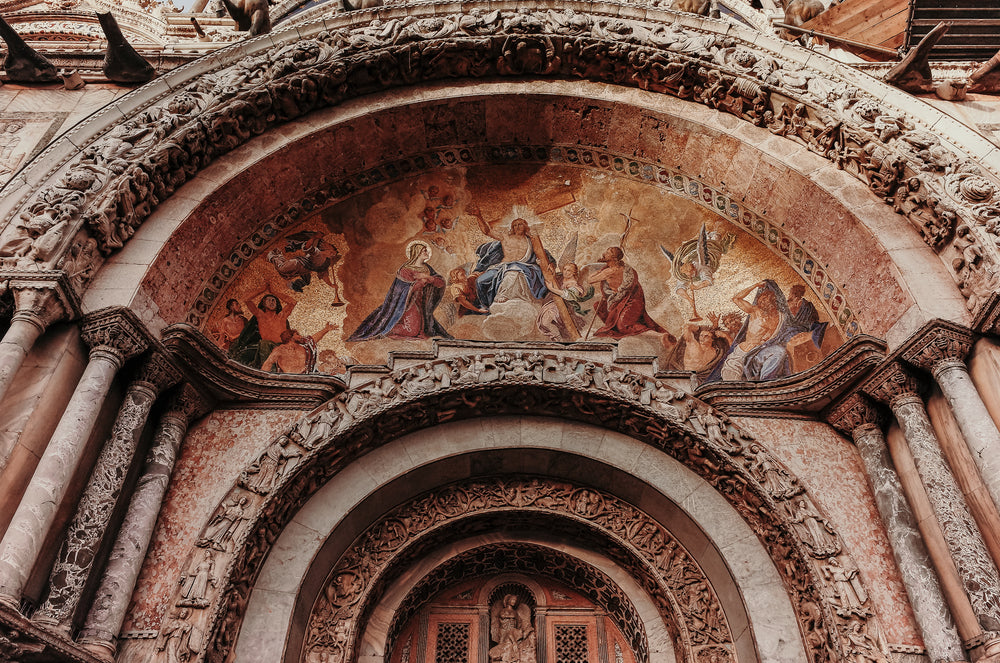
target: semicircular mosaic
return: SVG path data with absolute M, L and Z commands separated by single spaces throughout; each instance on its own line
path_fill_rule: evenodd
M 391 351 L 428 349 L 435 338 L 495 341 L 603 341 L 617 344 L 622 355 L 658 356 L 661 369 L 692 371 L 701 383 L 719 380 L 768 380 L 786 376 L 815 365 L 857 330 L 843 329 L 831 315 L 830 296 L 819 295 L 788 260 L 750 229 L 671 189 L 609 173 L 550 164 L 448 167 L 372 188 L 317 212 L 277 234 L 228 283 L 199 326 L 233 360 L 265 372 L 341 374 L 352 363 L 383 363 Z

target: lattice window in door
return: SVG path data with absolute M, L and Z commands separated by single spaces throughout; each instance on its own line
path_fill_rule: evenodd
M 589 647 L 586 625 L 569 625 L 561 624 L 555 626 L 555 645 L 556 663 L 589 663 Z
M 435 652 L 435 663 L 469 663 L 470 628 L 468 623 L 442 623 L 438 625 Z

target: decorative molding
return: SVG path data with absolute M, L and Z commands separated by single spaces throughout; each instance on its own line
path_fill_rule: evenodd
M 182 323 L 173 325 L 162 332 L 162 342 L 190 381 L 216 401 L 230 407 L 243 407 L 285 409 L 301 409 L 315 406 L 341 393 L 346 388 L 342 378 L 323 374 L 306 374 L 300 375 L 267 373 L 244 366 L 225 357 L 216 345 L 191 326 Z
M 707 480 L 734 506 L 765 544 L 786 584 L 812 663 L 841 660 L 887 661 L 887 654 L 879 649 L 870 601 L 861 589 L 857 568 L 842 549 L 839 537 L 788 469 L 722 414 L 653 378 L 601 363 L 530 351 L 500 349 L 495 352 L 406 364 L 392 371 L 373 371 L 373 378 L 346 391 L 281 433 L 272 445 L 293 445 L 302 457 L 267 486 L 266 496 L 234 485 L 203 530 L 204 547 L 194 548 L 184 568 L 185 577 L 194 574 L 206 555 L 211 555 L 215 585 L 197 597 L 208 602 L 205 608 L 184 607 L 187 617 L 173 616 L 165 628 L 171 633 L 187 624 L 209 635 L 203 660 L 220 663 L 228 658 L 239 630 L 245 606 L 261 564 L 283 527 L 314 492 L 360 455 L 394 438 L 443 422 L 474 417 L 502 415 L 558 416 L 607 427 L 663 450 Z M 174 603 L 186 599 L 179 592 Z
M 702 386 L 695 391 L 698 398 L 732 415 L 780 417 L 798 417 L 814 415 L 867 375 L 872 369 L 883 361 L 886 348 L 885 342 L 868 336 L 861 336 L 847 342 L 813 368 L 786 378 L 762 382 L 739 382 L 719 381 Z
M 84 228 L 105 256 L 117 252 L 158 204 L 214 159 L 271 128 L 312 111 L 379 90 L 425 81 L 528 76 L 593 80 L 674 95 L 748 121 L 805 146 L 868 185 L 872 192 L 906 217 L 945 258 L 974 315 L 1000 282 L 1000 251 L 992 240 L 1000 231 L 997 174 L 973 158 L 987 141 L 960 132 L 958 125 L 930 107 L 815 53 L 802 53 L 777 40 L 733 24 L 684 18 L 673 12 L 611 4 L 566 3 L 582 13 L 514 11 L 424 15 L 441 9 L 436 3 L 381 11 L 379 24 L 360 25 L 371 13 L 359 12 L 250 41 L 225 52 L 215 69 L 176 74 L 169 88 L 156 83 L 135 94 L 136 106 L 125 118 L 103 119 L 76 129 L 72 153 L 58 140 L 32 162 L 48 164 L 44 178 L 31 165 L 8 186 L 12 211 L 6 215 L 0 246 L 30 240 L 39 265 L 53 265 L 68 249 L 73 235 Z M 977 177 L 973 186 L 963 186 L 947 179 L 956 173 Z M 912 112 L 916 103 L 922 118 L 936 117 L 935 132 Z M 644 15 L 643 21 L 617 15 Z

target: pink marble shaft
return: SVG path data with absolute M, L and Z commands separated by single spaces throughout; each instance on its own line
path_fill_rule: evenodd
M 123 361 L 123 356 L 104 347 L 98 347 L 91 350 L 89 362 L 40 460 L 0 545 L 0 601 L 16 607 L 19 602 L 25 584 L 55 517 L 94 425 L 112 382 Z
M 12 383 L 25 358 L 44 329 L 44 324 L 34 316 L 28 315 L 15 314 L 7 331 L 0 342 L 0 402 Z
M 981 476 L 994 503 L 1000 508 L 1000 434 L 975 386 L 972 381 L 965 363 L 959 359 L 940 362 L 934 369 L 933 374 L 953 412 Z
M 989 555 L 981 535 L 966 506 L 961 492 L 943 456 L 921 398 L 915 394 L 905 394 L 891 399 L 890 405 L 912 452 L 918 473 L 930 499 L 935 514 L 943 529 L 949 548 L 961 575 L 970 600 L 982 627 L 988 631 L 1000 631 L 1000 594 L 995 589 L 1000 586 L 1000 574 Z

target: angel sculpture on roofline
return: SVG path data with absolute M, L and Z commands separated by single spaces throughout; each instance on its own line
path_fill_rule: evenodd
M 488 655 L 491 663 L 536 663 L 536 636 L 531 617 L 531 607 L 521 602 L 516 594 L 506 594 L 501 601 L 491 606 L 491 639 L 498 644 L 489 649 Z
M 703 319 L 698 313 L 695 300 L 695 291 L 714 285 L 714 275 L 721 263 L 722 256 L 728 252 L 735 242 L 736 238 L 734 234 L 728 233 L 720 239 L 717 231 L 707 231 L 706 225 L 703 224 L 697 237 L 683 242 L 673 254 L 663 246 L 659 246 L 661 252 L 670 261 L 673 275 L 679 282 L 675 290 L 689 301 L 693 310 L 692 323 Z

